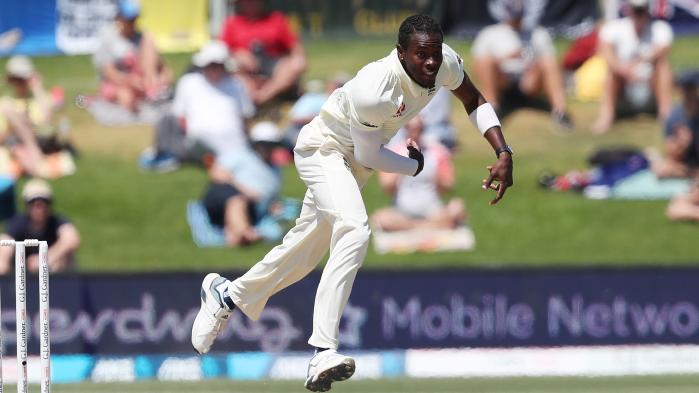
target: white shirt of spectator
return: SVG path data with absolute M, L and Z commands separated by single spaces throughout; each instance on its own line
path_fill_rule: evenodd
M 97 48 L 93 56 L 93 62 L 94 66 L 100 69 L 106 66 L 117 62 L 131 53 L 135 53 L 138 49 L 134 43 L 120 34 L 116 23 L 108 23 L 98 32 L 98 43 Z
M 641 55 L 654 49 L 668 46 L 672 44 L 673 40 L 673 30 L 667 22 L 660 20 L 652 21 L 644 31 L 639 35 L 636 34 L 632 20 L 628 17 L 610 21 L 605 23 L 601 29 L 599 35 L 599 39 L 603 42 L 611 44 L 619 60 L 624 63 L 632 61 Z
M 443 86 L 451 90 L 458 88 L 464 79 L 463 61 L 451 47 L 442 44 L 443 62 L 437 74 L 435 86 L 431 88 L 425 88 L 414 82 L 406 72 L 399 60 L 395 48 L 387 57 L 371 63 L 362 68 L 353 79 L 334 91 L 322 108 L 320 116 L 327 126 L 322 128 L 323 145 L 333 147 L 344 153 L 352 153 L 354 147 L 349 128 L 363 132 L 381 132 L 385 144 L 396 134 L 396 132 L 421 110 L 434 96 L 439 87 Z M 318 145 L 318 136 L 306 135 L 302 132 L 299 138 L 300 147 Z
M 487 56 L 491 56 L 498 60 L 502 71 L 507 74 L 520 75 L 529 67 L 534 60 L 542 57 L 555 55 L 555 49 L 550 35 L 543 27 L 536 27 L 530 32 L 519 32 L 506 23 L 500 23 L 486 27 L 480 31 L 475 40 L 472 49 L 472 54 L 475 58 Z
M 397 186 L 395 198 L 395 205 L 397 209 L 404 213 L 416 218 L 423 218 L 433 216 L 439 212 L 444 205 L 440 196 L 437 184 L 441 165 L 449 165 L 451 169 L 451 157 L 446 147 L 437 142 L 424 141 L 424 137 L 421 144 L 424 148 L 424 167 L 422 172 L 416 176 L 401 176 Z M 395 147 L 391 150 L 405 154 L 406 150 L 405 143 L 402 142 L 400 148 Z
M 244 119 L 252 117 L 255 111 L 253 104 L 242 84 L 235 77 L 226 77 L 215 85 L 211 84 L 201 73 L 195 72 L 183 76 L 178 83 L 172 109 L 175 116 L 185 118 L 187 130 L 187 137 L 194 141 L 198 141 L 210 148 L 218 155 L 248 146 L 244 128 Z

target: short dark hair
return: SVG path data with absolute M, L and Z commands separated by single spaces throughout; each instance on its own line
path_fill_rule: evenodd
M 435 19 L 428 15 L 422 14 L 418 14 L 407 17 L 400 25 L 398 39 L 398 43 L 403 49 L 407 49 L 411 35 L 417 33 L 423 33 L 428 34 L 437 33 L 443 38 L 443 32 L 439 23 Z

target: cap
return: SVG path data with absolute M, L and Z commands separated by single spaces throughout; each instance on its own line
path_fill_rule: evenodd
M 195 53 L 192 59 L 194 65 L 198 67 L 204 67 L 210 64 L 223 64 L 228 71 L 234 71 L 236 67 L 234 62 L 230 57 L 228 48 L 224 42 L 216 40 L 209 42 L 202 47 L 199 52 Z
M 140 3 L 136 0 L 119 0 L 118 7 L 118 15 L 128 20 L 132 20 L 137 18 L 140 15 L 141 9 Z
M 274 122 L 268 121 L 262 121 L 253 126 L 250 131 L 250 139 L 253 143 L 257 142 L 276 143 L 281 143 L 283 139 L 282 133 L 278 126 Z
M 21 55 L 17 55 L 10 58 L 6 64 L 6 73 L 11 76 L 23 79 L 29 79 L 34 72 L 34 67 L 29 57 Z
M 633 8 L 645 8 L 649 7 L 649 0 L 628 0 L 628 4 Z
M 689 70 L 685 70 L 679 73 L 675 80 L 677 85 L 682 87 L 686 87 L 699 86 L 699 69 L 691 69 Z
M 26 203 L 30 202 L 37 199 L 44 199 L 49 201 L 52 200 L 53 194 L 50 186 L 44 179 L 35 178 L 28 181 L 25 185 L 22 192 L 22 197 Z

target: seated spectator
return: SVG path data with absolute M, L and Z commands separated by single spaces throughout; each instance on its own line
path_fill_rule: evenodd
M 47 128 L 54 108 L 50 98 L 43 88 L 39 74 L 35 72 L 34 66 L 29 58 L 24 56 L 12 56 L 6 64 L 6 78 L 8 85 L 12 90 L 12 95 L 0 98 L 0 144 L 8 147 L 19 166 L 11 175 L 18 176 L 25 172 L 37 176 L 41 175 L 41 163 L 44 159 L 36 133 L 37 128 Z
M 306 59 L 303 46 L 291 28 L 287 19 L 281 12 L 266 10 L 265 0 L 237 0 L 235 4 L 235 13 L 226 20 L 220 37 L 228 46 L 239 67 L 239 71 L 254 102 L 258 105 L 262 105 L 276 98 L 286 94 L 296 98 L 298 84 L 306 66 Z
M 394 197 L 394 206 L 377 210 L 371 217 L 372 224 L 375 228 L 388 232 L 420 228 L 435 229 L 452 229 L 463 223 L 466 215 L 463 200 L 456 198 L 450 200 L 446 205 L 442 202 L 441 195 L 452 189 L 454 184 L 454 171 L 451 155 L 448 149 L 435 140 L 423 137 L 423 125 L 420 116 L 416 116 L 407 123 L 405 127 L 407 138 L 417 141 L 424 156 L 424 170 L 415 177 L 388 173 L 381 173 L 379 178 L 382 188 Z M 407 145 L 403 142 L 400 146 L 393 146 L 397 151 L 406 149 Z
M 172 108 L 172 115 L 164 117 L 156 126 L 155 147 L 146 150 L 141 156 L 140 163 L 142 168 L 150 170 L 163 170 L 175 168 L 182 162 L 194 162 L 201 163 L 203 152 L 213 152 L 216 156 L 239 150 L 247 146 L 246 121 L 254 115 L 255 108 L 240 81 L 229 72 L 235 67 L 230 59 L 227 47 L 221 41 L 211 41 L 193 56 L 193 64 L 201 70 L 184 75 L 178 83 Z
M 666 211 L 666 215 L 670 220 L 677 221 L 688 221 L 699 222 L 699 178 L 696 178 L 689 192 L 685 194 L 679 195 L 672 199 Z
M 250 134 L 253 148 L 240 150 L 218 156 L 209 171 L 210 181 L 202 201 L 213 224 L 223 228 L 227 245 L 234 247 L 257 242 L 261 237 L 254 227 L 257 221 L 267 214 L 278 197 L 281 186 L 281 172 L 272 163 L 272 153 L 282 140 L 281 131 L 271 122 L 262 122 L 253 127 Z
M 627 17 L 605 23 L 600 31 L 598 39 L 598 52 L 607 61 L 608 71 L 600 102 L 599 114 L 592 128 L 595 133 L 604 133 L 609 130 L 620 110 L 636 113 L 644 111 L 655 111 L 662 122 L 667 118 L 671 107 L 672 73 L 668 57 L 673 39 L 673 31 L 666 21 L 651 19 L 648 0 L 629 0 Z
M 666 120 L 664 130 L 664 146 L 665 158 L 652 160 L 652 168 L 657 177 L 689 177 L 699 174 L 699 71 L 684 72 L 676 81 L 681 90 L 682 101 L 680 105 L 675 106 Z
M 119 0 L 115 22 L 107 25 L 100 31 L 98 38 L 99 42 L 96 51 L 93 56 L 93 62 L 99 72 L 101 80 L 98 94 L 105 100 L 116 103 L 132 112 L 137 112 L 140 102 L 144 100 L 158 100 L 165 94 L 173 79 L 172 71 L 166 66 L 156 49 L 153 37 L 149 34 L 138 29 L 136 25 L 140 12 L 140 6 L 136 0 Z
M 52 209 L 53 199 L 51 188 L 43 179 L 32 179 L 26 183 L 22 192 L 22 196 L 25 203 L 25 214 L 16 216 L 8 222 L 5 233 L 0 235 L 0 239 L 13 240 L 37 239 L 48 243 L 48 264 L 51 272 L 60 272 L 74 268 L 75 254 L 80 244 L 80 237 L 78 231 L 67 219 L 53 213 Z M 12 258 L 13 250 L 3 246 L 0 250 L 0 274 L 8 274 L 13 268 Z M 38 248 L 28 248 L 26 252 L 27 260 L 27 267 L 30 272 L 38 272 Z
M 567 105 L 562 74 L 551 38 L 546 29 L 538 26 L 529 31 L 523 24 L 525 9 L 523 0 L 508 0 L 504 3 L 507 14 L 507 21 L 484 28 L 475 39 L 472 49 L 474 60 L 473 69 L 485 97 L 505 116 L 511 109 L 505 105 L 508 100 L 518 99 L 517 106 L 525 104 L 525 99 L 538 98 L 541 94 L 545 94 L 550 105 L 552 118 L 556 126 L 565 129 L 572 129 L 572 122 L 567 111 Z

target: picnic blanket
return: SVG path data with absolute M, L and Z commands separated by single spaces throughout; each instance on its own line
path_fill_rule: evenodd
M 379 230 L 373 230 L 373 242 L 375 250 L 378 254 L 394 253 L 399 254 L 405 254 L 417 252 L 457 251 L 472 250 L 475 248 L 475 235 L 469 226 L 460 226 L 454 229 L 416 229 L 401 231 L 386 232 Z
M 86 107 L 98 123 L 108 126 L 147 125 L 153 125 L 165 114 L 169 112 L 171 105 L 169 102 L 155 103 L 141 103 L 137 112 L 135 113 L 117 104 L 98 98 L 93 98 Z
M 226 245 L 224 232 L 222 228 L 211 223 L 207 211 L 201 202 L 197 200 L 191 200 L 187 202 L 186 213 L 187 219 L 192 235 L 193 240 L 198 247 L 223 247 Z M 301 204 L 298 200 L 291 198 L 283 198 L 279 203 L 278 209 L 271 214 L 265 216 L 256 223 L 255 228 L 265 242 L 276 242 L 280 241 L 286 232 L 290 229 L 300 212 Z

